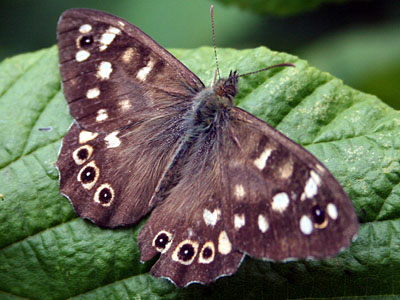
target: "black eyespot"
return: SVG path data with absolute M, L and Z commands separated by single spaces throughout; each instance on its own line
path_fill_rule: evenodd
M 319 224 L 319 225 L 323 223 L 325 220 L 325 211 L 320 208 L 319 205 L 316 205 L 312 207 L 312 215 L 315 223 Z
M 89 155 L 89 151 L 85 148 L 83 148 L 79 150 L 77 154 L 77 157 L 81 160 L 85 160 L 87 159 Z
M 206 259 L 210 258 L 213 254 L 213 250 L 209 247 L 205 247 L 202 252 L 202 255 L 204 259 Z
M 191 260 L 193 257 L 195 253 L 195 251 L 194 247 L 190 244 L 184 244 L 184 246 L 183 244 L 179 250 L 178 255 L 178 257 L 179 259 L 185 262 Z
M 79 42 L 81 47 L 85 47 L 91 45 L 93 42 L 93 37 L 90 35 L 86 36 L 81 37 L 80 41 Z
M 104 188 L 100 191 L 99 195 L 99 199 L 98 199 L 102 204 L 106 204 L 110 202 L 112 199 L 112 193 L 110 189 L 108 188 Z
M 169 241 L 169 238 L 167 234 L 165 233 L 160 233 L 155 240 L 154 245 L 155 243 L 156 248 L 163 249 L 165 248 Z
M 93 181 L 94 180 L 96 175 L 96 171 L 94 167 L 88 166 L 82 171 L 81 176 L 81 180 L 83 184 L 89 183 Z

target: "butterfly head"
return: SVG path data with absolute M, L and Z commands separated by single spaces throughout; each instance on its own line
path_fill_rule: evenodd
M 228 107 L 232 107 L 234 104 L 234 99 L 237 93 L 238 78 L 239 76 L 237 71 L 231 71 L 228 78 L 227 79 L 225 78 L 219 79 L 214 88 L 216 94 L 224 104 Z

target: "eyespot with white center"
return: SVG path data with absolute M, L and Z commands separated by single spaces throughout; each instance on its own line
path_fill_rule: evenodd
M 94 186 L 97 181 L 99 177 L 100 171 L 98 167 L 96 165 L 94 161 L 93 161 L 82 167 L 77 176 L 77 180 L 82 183 L 82 185 L 85 189 L 89 190 Z
M 168 250 L 171 245 L 172 241 L 172 234 L 169 232 L 162 230 L 155 236 L 152 242 L 153 247 L 155 247 L 158 252 L 164 253 Z
M 94 199 L 95 202 L 100 204 L 104 207 L 109 207 L 113 201 L 115 196 L 114 190 L 109 183 L 104 183 L 97 188 L 93 199 Z
M 318 205 L 314 205 L 311 210 L 311 214 L 314 222 L 314 227 L 321 229 L 326 228 L 326 227 L 328 224 L 328 218 L 327 218 L 324 210 Z
M 232 249 L 232 245 L 225 231 L 223 231 L 219 234 L 218 243 L 218 250 L 221 254 L 226 255 L 230 253 Z
M 89 145 L 85 145 L 80 147 L 73 152 L 72 156 L 74 160 L 77 165 L 80 165 L 86 162 L 91 156 L 93 152 L 93 147 Z
M 79 44 L 80 48 L 84 48 L 89 46 L 92 45 L 94 40 L 93 41 L 93 36 L 91 35 L 84 35 L 86 36 L 81 36 L 79 39 Z
M 198 242 L 190 240 L 184 240 L 177 246 L 172 254 L 172 259 L 175 261 L 185 265 L 190 265 L 193 261 L 197 253 L 198 249 Z
M 198 262 L 203 264 L 207 264 L 211 263 L 214 259 L 215 255 L 215 247 L 213 242 L 211 241 L 207 241 L 203 246 L 200 251 Z
M 313 225 L 311 220 L 307 215 L 303 215 L 300 220 L 300 229 L 302 233 L 306 235 L 310 235 L 312 233 L 313 229 Z

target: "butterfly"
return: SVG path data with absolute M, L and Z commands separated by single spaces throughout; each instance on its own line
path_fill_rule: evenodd
M 306 150 L 258 118 L 233 105 L 238 89 L 238 72 L 230 72 L 228 78 L 220 79 L 211 87 L 205 87 L 201 80 L 172 55 L 139 29 L 121 18 L 103 12 L 87 9 L 72 9 L 63 13 L 58 24 L 58 42 L 61 77 L 65 97 L 75 121 L 64 138 L 57 163 L 60 176 L 60 190 L 71 202 L 78 215 L 106 228 L 134 225 L 145 216 L 151 214 L 137 238 L 143 262 L 160 255 L 150 272 L 155 276 L 168 278 L 178 286 L 186 286 L 194 282 L 210 283 L 222 276 L 234 274 L 246 254 L 252 257 L 277 261 L 293 259 L 331 257 L 350 244 L 358 229 L 357 219 L 351 201 L 327 168 Z

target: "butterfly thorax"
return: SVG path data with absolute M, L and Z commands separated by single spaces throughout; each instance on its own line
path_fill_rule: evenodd
M 230 110 L 234 105 L 234 98 L 237 92 L 237 86 L 238 78 L 236 72 L 231 72 L 228 78 L 219 79 L 214 86 L 201 90 L 195 97 L 193 108 L 188 117 L 189 121 L 193 126 L 192 128 L 196 130 L 195 136 L 196 135 L 201 132 L 207 131 L 216 124 L 221 124 L 221 121 L 228 115 Z

